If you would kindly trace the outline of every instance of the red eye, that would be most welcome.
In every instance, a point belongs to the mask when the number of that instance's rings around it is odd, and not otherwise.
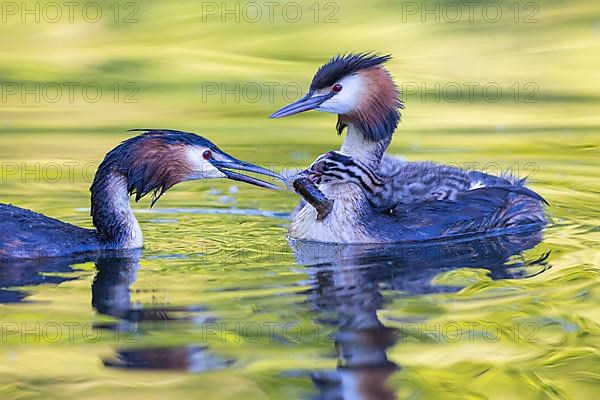
[[[338,93],[342,91],[343,87],[341,84],[337,83],[333,85],[331,90],[333,91],[331,92]]]
[[[202,155],[202,157],[206,160],[210,159],[212,156],[212,152],[209,150],[205,150]]]

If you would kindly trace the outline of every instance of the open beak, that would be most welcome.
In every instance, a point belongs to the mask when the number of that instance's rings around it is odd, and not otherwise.
[[[314,96],[309,92],[307,95],[297,101],[286,106],[278,110],[269,116],[272,118],[279,118],[288,116],[300,113],[305,111],[312,110],[317,108],[324,102],[330,99],[334,96],[334,93],[330,93],[323,95],[318,95]]]
[[[273,184],[256,178],[231,171],[231,170],[246,171],[271,177],[284,182],[285,178],[278,174],[265,168],[239,160],[227,155],[225,161],[212,160],[211,163],[230,179],[251,184],[257,186],[275,190],[283,190],[278,186]]]

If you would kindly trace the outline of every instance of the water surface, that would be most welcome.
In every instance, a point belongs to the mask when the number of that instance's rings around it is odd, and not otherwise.
[[[296,196],[218,181],[194,182],[174,189],[149,211],[147,201],[135,206],[147,243],[143,252],[108,255],[96,261],[69,259],[4,265],[0,274],[3,330],[2,396],[100,398],[116,389],[127,397],[192,396],[266,398],[333,398],[340,393],[359,390],[379,398],[427,398],[457,391],[471,397],[591,397],[597,386],[599,304],[597,229],[598,181],[585,172],[597,167],[597,157],[571,143],[571,158],[552,163],[544,152],[536,153],[537,134],[520,133],[519,143],[530,139],[530,152],[513,151],[508,140],[500,153],[491,145],[440,152],[437,159],[456,160],[468,153],[501,164],[509,158],[518,163],[532,160],[540,166],[532,186],[549,198],[552,223],[542,234],[415,246],[319,246],[286,240],[287,213],[296,203]],[[10,180],[2,186],[8,201],[89,227],[87,181],[76,172],[73,184],[63,177],[59,182]],[[87,149],[89,138],[109,147],[119,139],[114,135],[85,135],[57,134],[38,136],[40,148],[34,157],[92,162],[103,149]],[[14,135],[7,142],[15,147],[3,153],[4,160],[22,160],[16,149],[31,145],[27,137]],[[256,162],[254,149],[232,145],[227,151]],[[292,153],[279,152],[277,143],[262,148],[266,157],[277,152],[291,160]],[[58,136],[70,145],[52,144]]]
[[[314,113],[274,122],[265,117],[287,102],[281,91],[255,102],[243,97],[203,96],[203,83],[296,82],[306,89],[316,67],[334,52],[378,48],[397,57],[388,67],[399,82],[425,83],[428,90],[454,82],[498,83],[504,90],[501,100],[492,103],[481,96],[453,101],[439,88],[440,99],[408,90],[403,120],[389,151],[411,160],[432,160],[495,173],[508,171],[530,179],[531,187],[548,199],[551,223],[542,233],[465,242],[398,246],[320,246],[286,240],[289,213],[299,201],[295,195],[220,181],[190,182],[176,186],[150,210],[147,198],[134,206],[146,240],[143,252],[113,253],[94,260],[63,259],[0,266],[0,398],[104,399],[117,393],[124,399],[244,398],[248,399],[331,398],[417,399],[596,398],[600,381],[600,230],[600,121],[598,117],[598,3],[550,1],[540,4],[538,24],[476,22],[471,24],[398,23],[398,2],[379,1],[372,10],[358,0],[340,4],[338,24],[316,24],[306,19],[296,25],[202,22],[197,3],[149,1],[139,10],[139,24],[90,23],[4,24],[0,73],[9,82],[98,82],[108,93],[95,103],[62,98],[57,104],[9,95],[0,112],[0,200],[90,228],[88,190],[95,169],[105,153],[138,127],[167,127],[198,132],[241,159],[276,168],[305,167],[321,153],[340,147],[333,116]],[[137,102],[114,101],[111,85],[137,84]],[[534,82],[538,88],[534,103],[513,95],[510,87]]]

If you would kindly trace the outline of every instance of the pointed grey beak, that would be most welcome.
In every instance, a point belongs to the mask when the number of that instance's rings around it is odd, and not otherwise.
[[[324,102],[330,99],[334,96],[334,93],[329,93],[324,95],[312,96],[312,93],[309,92],[308,94],[299,100],[284,107],[271,114],[269,118],[279,118],[288,116],[300,113],[305,111],[312,110],[317,108]]]
[[[283,190],[280,187],[268,182],[256,178],[231,171],[229,170],[246,171],[251,172],[271,177],[279,180],[285,183],[285,178],[278,174],[265,168],[243,161],[234,158],[230,156],[226,155],[229,159],[226,161],[211,160],[211,163],[230,179],[251,184],[257,186],[275,190]]]

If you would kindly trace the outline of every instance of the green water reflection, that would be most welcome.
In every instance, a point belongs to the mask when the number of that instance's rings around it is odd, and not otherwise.
[[[138,4],[134,23],[114,21],[110,2],[99,1],[107,17],[93,24],[76,15],[74,21],[27,23],[11,17],[0,28],[2,93],[0,162],[2,166],[0,200],[89,227],[89,184],[99,160],[133,128],[166,127],[198,132],[241,159],[281,169],[309,164],[318,154],[339,147],[333,116],[315,113],[273,122],[266,116],[305,90],[316,67],[332,54],[373,48],[396,56],[388,66],[405,93],[406,110],[390,151],[412,160],[430,160],[531,177],[531,186],[549,200],[552,222],[542,236],[438,248],[308,250],[286,242],[287,214],[297,204],[297,196],[218,181],[189,182],[175,187],[150,211],[148,199],[134,206],[145,236],[144,254],[119,254],[100,260],[67,260],[0,267],[0,318],[2,322],[0,398],[104,398],[117,392],[125,398],[330,398],[359,391],[364,398],[594,398],[600,383],[599,185],[598,15],[598,2],[539,1],[534,23],[524,23],[525,3],[515,24],[510,2],[496,2],[505,11],[500,21],[421,22],[420,15],[407,15],[406,3],[344,1],[329,9],[322,3],[317,24],[309,2],[299,2],[306,16],[294,24],[277,15],[274,22],[224,21],[195,1],[165,2],[150,0]],[[94,102],[77,87],[71,100],[66,89],[69,81],[100,88],[102,95]],[[56,84],[64,90],[56,102],[50,101]],[[323,20],[333,9],[338,23]],[[496,100],[490,91],[499,87],[502,95]]]

